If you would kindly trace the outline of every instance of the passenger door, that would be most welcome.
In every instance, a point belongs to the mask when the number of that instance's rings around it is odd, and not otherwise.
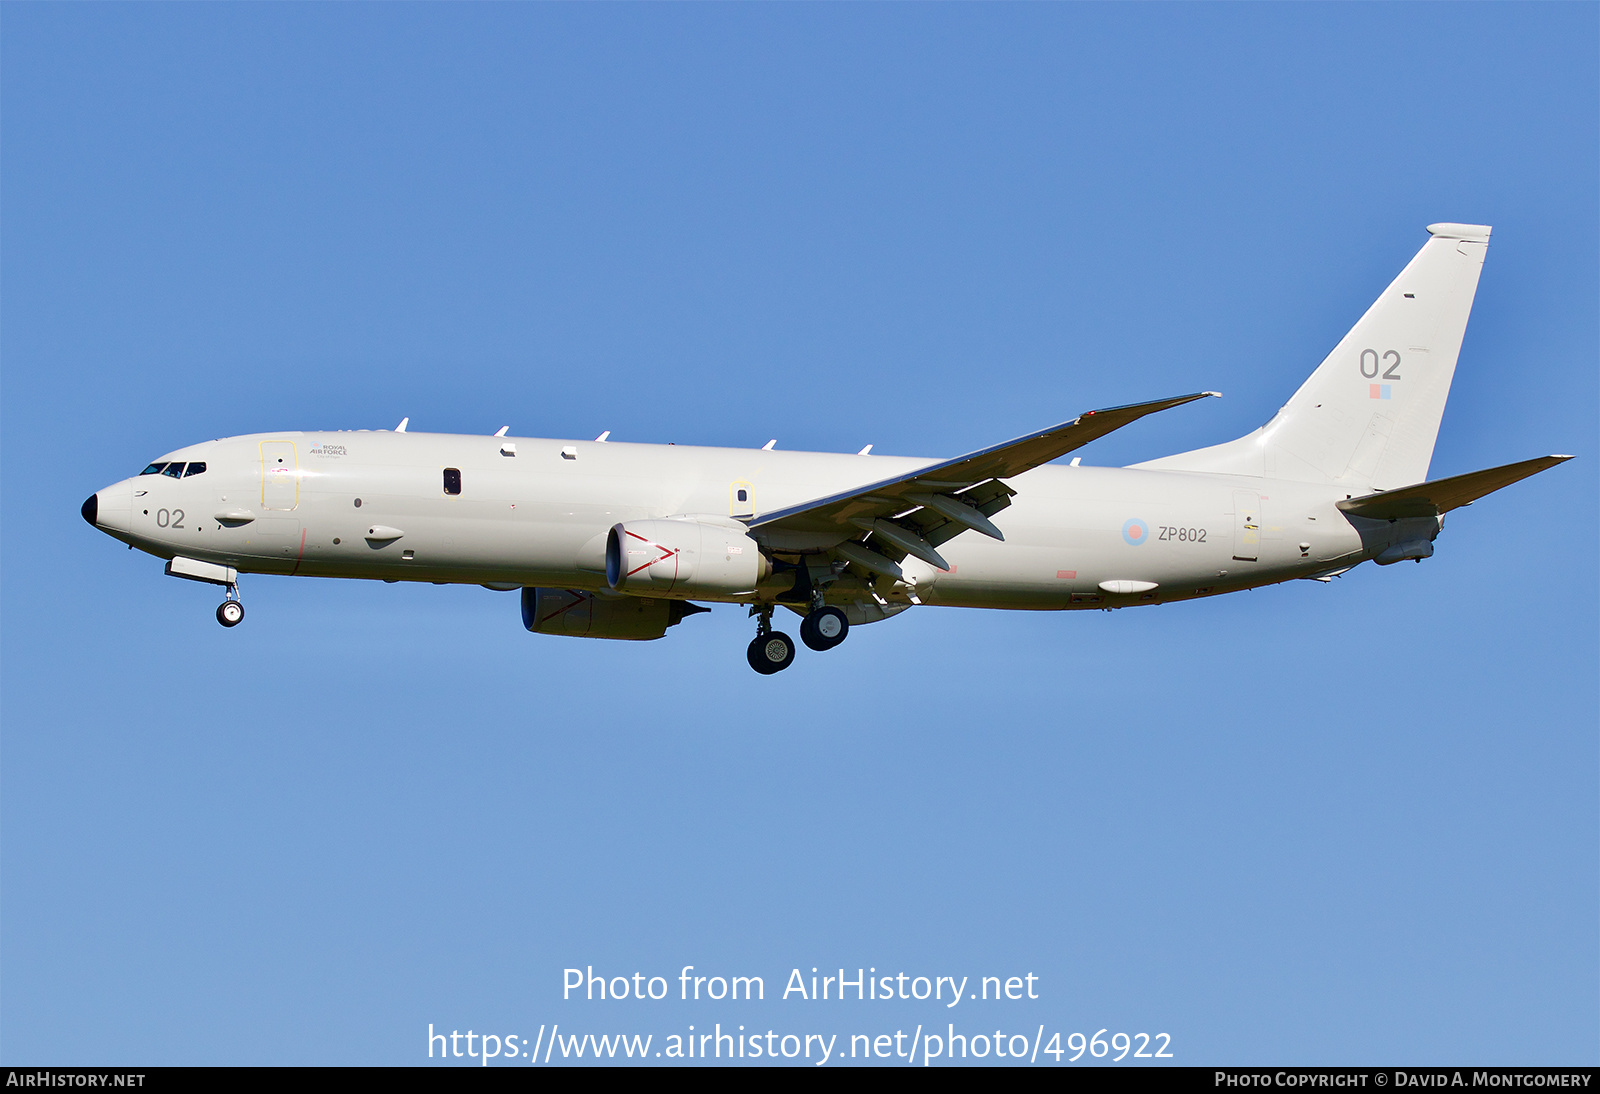
[[[262,467],[262,507],[267,510],[293,510],[297,507],[299,478],[295,444],[281,440],[260,443]]]

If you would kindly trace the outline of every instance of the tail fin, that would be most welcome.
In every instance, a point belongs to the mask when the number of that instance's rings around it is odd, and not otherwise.
[[[1425,481],[1491,231],[1489,226],[1442,223],[1428,226],[1431,238],[1288,402],[1265,426],[1238,440],[1135,465],[1142,468],[1235,474],[1348,485],[1353,492],[1397,487]]]

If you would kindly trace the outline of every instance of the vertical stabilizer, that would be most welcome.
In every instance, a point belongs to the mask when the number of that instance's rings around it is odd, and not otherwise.
[[[1270,422],[1239,440],[1135,465],[1143,468],[1236,474],[1349,485],[1353,492],[1400,487],[1425,480],[1491,231],[1488,226],[1442,223],[1428,226],[1431,238]]]

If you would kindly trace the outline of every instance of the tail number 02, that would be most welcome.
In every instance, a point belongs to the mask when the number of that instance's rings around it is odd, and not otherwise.
[[[1371,379],[1379,378],[1380,372],[1383,379],[1390,380],[1401,379],[1398,369],[1401,363],[1401,357],[1396,350],[1387,350],[1380,356],[1375,349],[1365,349],[1360,356],[1360,371],[1364,378]]]
[[[183,521],[185,514],[183,510],[179,509],[172,510],[160,509],[156,515],[156,521],[159,527],[180,529],[184,528]]]

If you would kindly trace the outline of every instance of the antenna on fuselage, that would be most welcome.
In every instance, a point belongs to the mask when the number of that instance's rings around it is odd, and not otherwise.
[[[776,438],[770,440],[764,445],[763,445],[761,450],[766,451],[772,451],[776,443]]]
[[[873,444],[868,444],[863,448],[857,454],[863,456],[870,454],[871,449],[873,448]]]
[[[493,434],[496,437],[504,437],[507,433],[509,426],[503,426]]]
[[[394,430],[397,433],[402,433],[406,432],[409,421],[409,417],[404,417]]]
[[[595,440],[600,443],[608,442],[607,441],[610,435],[611,430],[605,430]]]

